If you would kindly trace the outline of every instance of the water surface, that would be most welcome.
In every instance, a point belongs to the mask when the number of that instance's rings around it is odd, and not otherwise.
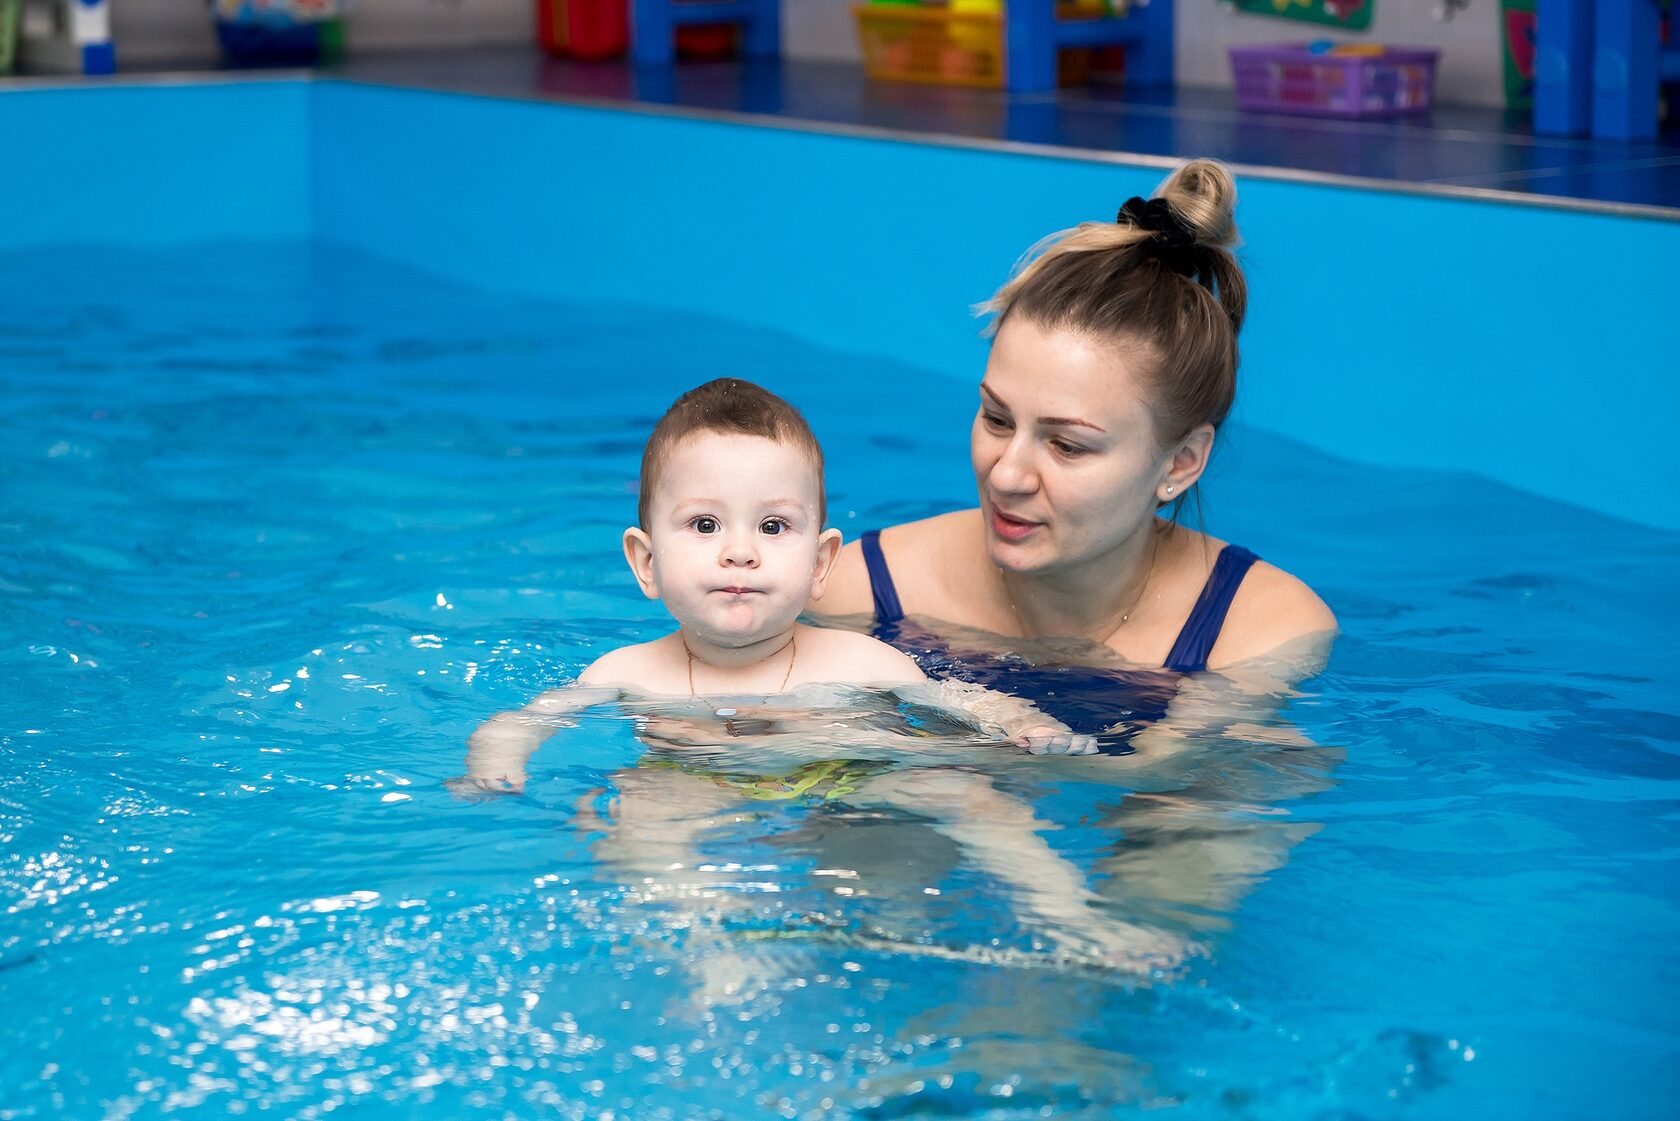
[[[665,628],[617,558],[644,432],[676,392],[722,373],[759,379],[805,408],[828,450],[832,516],[845,533],[970,502],[965,440],[974,387],[750,329],[623,306],[563,306],[497,298],[324,248],[218,245],[146,253],[72,248],[0,258],[0,1085],[0,1117],[319,1116],[355,1101],[367,1116],[756,1117],[1289,1117],[1666,1117],[1675,1093],[1679,678],[1672,642],[1680,539],[1459,476],[1358,467],[1234,425],[1207,489],[1206,526],[1299,574],[1324,593],[1346,628],[1328,671],[1255,724],[1201,737],[1177,764],[1153,772],[1000,756],[993,767],[886,767],[897,796],[755,798],[682,768],[654,767],[623,716],[593,712],[537,755],[524,796],[468,803],[446,789],[477,722],[566,680],[601,652]],[[1188,948],[1182,964],[1155,976],[1119,968],[1067,932],[1090,916]],[[1071,871],[1091,894],[1072,921],[1029,882],[1043,867]]]

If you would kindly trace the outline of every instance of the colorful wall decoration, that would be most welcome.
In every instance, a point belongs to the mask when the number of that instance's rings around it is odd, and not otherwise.
[[[1501,0],[1501,29],[1504,84],[1507,107],[1513,109],[1530,109],[1533,105],[1535,56],[1536,52],[1536,14],[1537,0]]]
[[[1370,27],[1375,0],[1234,0],[1237,9],[1247,13],[1318,23],[1351,30],[1362,30]]]

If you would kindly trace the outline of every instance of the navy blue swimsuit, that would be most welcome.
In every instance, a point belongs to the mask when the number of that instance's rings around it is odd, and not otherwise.
[[[1207,658],[1216,642],[1234,596],[1257,555],[1237,545],[1228,545],[1222,550],[1162,669],[1121,669],[1068,664],[1031,664],[1016,655],[957,650],[949,641],[906,618],[879,542],[879,529],[863,533],[860,542],[871,583],[875,617],[874,635],[911,656],[930,677],[955,679],[985,686],[1030,700],[1077,732],[1093,735],[1114,729],[1099,741],[1104,753],[1125,754],[1131,751],[1126,742],[1136,730],[1163,717],[1184,675],[1205,670]]]

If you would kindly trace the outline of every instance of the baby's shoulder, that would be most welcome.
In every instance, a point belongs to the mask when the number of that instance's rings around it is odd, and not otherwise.
[[[656,677],[669,658],[666,648],[670,641],[668,637],[649,642],[617,648],[602,655],[582,671],[576,684],[590,686],[620,686],[634,689],[644,687],[650,679]]]
[[[893,647],[870,636],[853,631],[801,625],[798,634],[802,656],[809,648],[814,672],[821,680],[866,685],[890,685],[925,681],[925,676],[913,660]]]

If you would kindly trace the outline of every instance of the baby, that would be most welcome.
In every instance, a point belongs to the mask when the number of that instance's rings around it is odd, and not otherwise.
[[[467,780],[483,788],[520,789],[527,759],[564,714],[613,701],[780,696],[803,689],[805,703],[818,683],[891,688],[906,700],[959,711],[1034,750],[1079,749],[1081,738],[1025,701],[961,683],[930,684],[911,658],[863,633],[805,626],[797,618],[808,602],[819,598],[841,548],[841,533],[824,525],[826,518],[822,452],[806,421],[789,403],[750,382],[728,378],[712,381],[682,395],[656,424],[642,459],[638,523],[622,536],[625,558],[645,596],[662,601],[679,628],[660,639],[611,651],[586,668],[574,685],[544,693],[523,710],[491,718],[471,737]],[[737,708],[710,706],[718,717],[737,716]]]

